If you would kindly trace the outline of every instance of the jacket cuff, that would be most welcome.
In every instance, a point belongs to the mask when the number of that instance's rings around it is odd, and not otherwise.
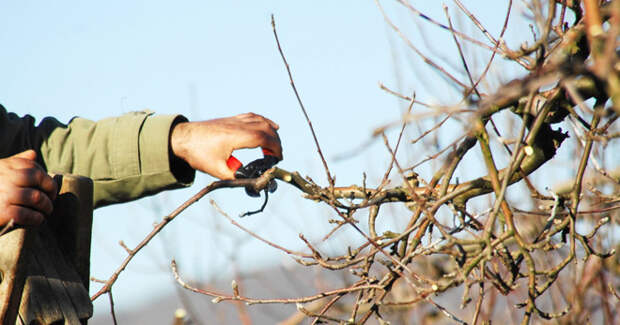
[[[139,154],[141,174],[150,178],[153,183],[149,184],[155,188],[165,188],[191,185],[195,177],[195,170],[190,167],[186,162],[178,158],[172,154],[170,146],[170,137],[173,127],[178,123],[188,121],[183,115],[149,115],[144,121],[140,131],[139,140]]]

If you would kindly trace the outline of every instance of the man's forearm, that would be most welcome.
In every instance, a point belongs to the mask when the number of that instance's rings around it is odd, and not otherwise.
[[[44,118],[37,127],[33,118],[29,116],[20,117],[5,110],[0,105],[0,159],[28,149],[33,149],[39,153],[39,162],[51,173],[70,173],[91,177],[94,182],[94,207],[110,204],[129,201],[164,190],[189,185],[193,180],[195,173],[188,165],[171,155],[169,140],[171,126],[186,119],[179,115],[154,116],[151,112],[135,112],[95,122],[81,118],[74,118],[66,125],[52,118]]]

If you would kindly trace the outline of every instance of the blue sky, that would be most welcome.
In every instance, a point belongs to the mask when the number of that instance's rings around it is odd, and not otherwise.
[[[338,184],[361,183],[362,173],[367,171],[370,185],[379,181],[390,158],[381,141],[376,141],[350,159],[334,160],[335,156],[353,150],[366,142],[374,128],[398,119],[405,103],[379,90],[378,81],[410,95],[415,90],[419,100],[448,103],[458,100],[458,93],[408,49],[387,26],[373,1],[235,1],[108,1],[104,3],[59,1],[5,1],[0,4],[0,44],[4,44],[0,54],[0,102],[10,111],[37,117],[54,116],[64,122],[77,115],[95,120],[147,108],[162,114],[179,113],[196,120],[226,116],[252,111],[269,117],[280,124],[285,158],[281,167],[308,175],[323,185],[326,181],[310,133],[293,94],[274,41],[269,20],[275,14],[280,39],[301,94]],[[174,288],[167,265],[173,255],[191,279],[201,281],[230,272],[231,258],[241,272],[285,261],[285,256],[246,237],[214,212],[206,199],[179,217],[124,272],[114,289],[118,309],[126,308],[146,297],[169,293]],[[95,211],[91,276],[107,279],[125,255],[117,241],[121,240],[132,246],[149,231],[152,223],[214,179],[200,175],[192,188],[167,193],[136,202]],[[282,184],[265,213],[242,220],[243,224],[274,241],[300,247],[297,235],[300,231],[317,240],[328,226],[329,210],[302,199],[297,191]],[[389,15],[420,49],[453,65],[456,76],[463,77],[451,35],[413,16],[392,1],[383,1]],[[505,4],[498,1],[463,1],[470,9],[475,10],[493,35],[497,37],[505,14]],[[210,196],[233,216],[259,206],[261,202],[244,196],[243,191],[225,190]],[[518,67],[503,64],[501,69],[493,69],[490,88],[519,73]],[[417,8],[440,21],[446,22],[441,3],[428,1]],[[474,37],[482,37],[450,3],[455,24]],[[469,46],[473,66],[479,69],[489,54]],[[416,151],[415,147],[402,151],[400,158],[417,162],[428,153]],[[508,40],[523,39],[529,28],[509,28]],[[106,298],[96,303],[96,313],[108,313]],[[236,154],[246,162],[256,157],[256,150]],[[352,232],[342,232],[340,241],[355,242]],[[517,8],[511,27],[520,20]],[[459,129],[463,126],[455,122],[451,127]],[[450,143],[449,135],[441,143]]]

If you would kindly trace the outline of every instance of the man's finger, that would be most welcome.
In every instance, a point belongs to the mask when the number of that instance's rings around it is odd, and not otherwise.
[[[25,187],[38,188],[42,190],[49,196],[52,198],[55,197],[57,190],[57,185],[51,176],[41,169],[37,168],[29,168],[27,169],[19,169],[10,174],[10,181],[15,185],[21,187]]]
[[[53,201],[56,197],[56,195],[58,191],[58,186],[55,180],[50,175],[45,172],[43,172],[43,173],[40,180],[39,188],[45,192],[49,198]]]
[[[273,131],[274,132],[258,132],[256,136],[258,140],[258,145],[262,148],[270,150],[273,154],[281,160],[283,159],[281,143],[277,132]]]
[[[263,144],[260,146],[264,149],[267,149],[273,153],[273,155],[277,157],[281,160],[283,159],[282,148],[280,142],[276,139],[270,138]]]
[[[16,157],[10,157],[7,162],[8,163],[6,166],[11,169],[15,170],[26,169],[32,169],[36,168],[42,170],[42,166],[41,168],[35,161],[28,158]]]
[[[35,159],[36,161],[36,152],[33,150],[27,150],[20,153],[13,155],[12,157],[20,158],[34,161]]]
[[[39,212],[29,208],[20,206],[10,206],[4,211],[3,211],[6,215],[11,216],[15,223],[21,225],[30,225],[34,226],[39,225],[43,222],[45,218],[43,214]]]
[[[271,127],[277,130],[279,129],[279,125],[273,121],[259,114],[253,113],[249,112],[251,113],[247,113],[239,115],[237,116],[248,122],[253,122],[266,123]]]
[[[235,171],[230,169],[226,163],[224,162],[217,162],[217,166],[215,166],[215,170],[213,172],[213,176],[223,180],[229,179],[233,179],[235,178],[234,173]]]
[[[240,139],[233,148],[233,151],[238,149],[253,148],[259,147],[270,150],[278,158],[282,159],[282,149],[280,141],[278,136],[276,132],[267,131],[259,130],[250,131],[244,133],[245,137]]]
[[[270,125],[270,126],[276,130],[280,129],[279,128],[279,125],[270,119],[265,117],[260,116]]]
[[[13,205],[17,205],[30,208],[31,209],[36,210],[47,215],[51,214],[53,210],[53,205],[51,200],[47,194],[42,191],[38,189],[32,188],[19,188],[16,190],[5,193],[7,197],[9,203]]]

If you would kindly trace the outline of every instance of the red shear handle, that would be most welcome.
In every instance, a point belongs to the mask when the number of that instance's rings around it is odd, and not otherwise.
[[[234,171],[237,171],[243,164],[235,157],[231,155],[227,160],[227,164],[228,168]],[[262,148],[263,155],[266,156],[275,156],[275,155],[272,151],[268,149]]]
[[[263,155],[266,156],[275,156],[275,155],[272,151],[268,149],[262,148]]]
[[[227,165],[229,169],[233,170],[235,173],[242,165],[242,164],[236,157],[232,156],[230,156],[227,161]]]

